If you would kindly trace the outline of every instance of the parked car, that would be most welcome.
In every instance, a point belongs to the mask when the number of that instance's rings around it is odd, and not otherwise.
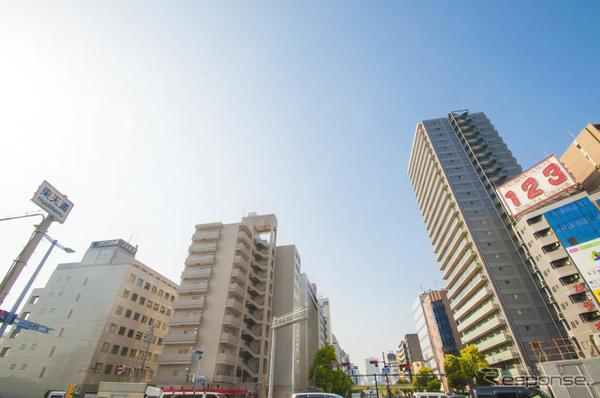
[[[293,394],[293,398],[344,398],[339,395],[331,393],[317,392],[307,392],[303,393],[297,393]]]
[[[535,388],[519,386],[490,386],[488,387],[478,387],[474,389],[474,398],[550,398],[547,394],[540,390]]]
[[[447,394],[439,392],[415,392],[413,396],[413,398],[448,398]]]

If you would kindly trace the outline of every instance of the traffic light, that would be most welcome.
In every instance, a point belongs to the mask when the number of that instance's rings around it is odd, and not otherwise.
[[[17,317],[16,314],[14,314],[4,310],[0,310],[0,323],[4,323],[9,325],[13,324]]]
[[[373,362],[376,362],[374,363],[376,368],[377,366],[378,368],[378,361],[377,360]]]

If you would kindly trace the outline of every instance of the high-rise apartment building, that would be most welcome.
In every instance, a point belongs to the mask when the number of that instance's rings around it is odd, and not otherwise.
[[[419,338],[419,343],[423,358],[424,366],[433,369],[437,374],[441,370],[435,360],[433,350],[431,343],[431,338],[428,327],[427,321],[423,307],[423,302],[428,294],[420,292],[412,307],[413,312],[413,316],[417,330],[417,334]]]
[[[274,215],[259,215],[251,212],[241,223],[229,224],[216,223],[196,225],[182,277],[178,300],[173,303],[173,314],[169,322],[170,329],[163,341],[165,347],[153,382],[164,388],[193,390],[195,377],[201,376],[206,378],[207,387],[211,389],[236,390],[244,389],[255,393],[259,397],[264,397],[269,384],[269,369],[272,337],[271,324],[273,313],[273,294],[275,271],[277,220]],[[198,359],[197,351],[202,351],[202,359]]]
[[[79,263],[58,264],[44,288],[34,289],[20,316],[55,329],[48,334],[25,330],[6,339],[1,350],[0,394],[12,397],[42,397],[47,390],[64,390],[70,384],[77,384],[81,397],[87,392],[94,394],[100,381],[137,380],[149,382],[156,368],[157,359],[162,352],[161,340],[167,332],[171,306],[177,298],[176,284],[134,258],[138,249],[123,240],[94,241]],[[144,341],[144,334],[150,329],[148,345]]]
[[[519,253],[514,232],[507,226],[510,221],[496,195],[495,187],[519,174],[522,170],[493,126],[483,113],[470,114],[467,110],[448,113],[447,117],[423,121],[417,126],[408,171],[443,277],[447,282],[448,298],[464,344],[477,346],[492,366],[502,369],[504,375],[535,373],[535,357],[527,342],[549,340],[561,336]]]

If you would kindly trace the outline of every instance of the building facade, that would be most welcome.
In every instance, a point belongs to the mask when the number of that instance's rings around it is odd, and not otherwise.
[[[419,343],[423,359],[422,360],[425,366],[432,369],[435,373],[440,373],[440,369],[434,357],[434,354],[431,342],[432,338],[428,326],[423,303],[427,296],[427,293],[419,293],[419,294],[412,307],[414,320],[417,330],[417,334],[419,337]]]
[[[169,323],[170,329],[163,341],[165,347],[153,382],[165,389],[193,389],[196,377],[204,377],[208,389],[237,390],[246,389],[263,398],[268,387],[272,336],[271,325],[273,314],[273,294],[275,271],[277,220],[274,215],[259,215],[251,212],[241,223],[229,224],[216,223],[196,225],[182,277],[178,300],[173,303],[173,313]],[[202,359],[197,356],[197,351],[202,351]]]
[[[600,353],[596,347],[600,344],[600,314],[598,310],[598,303],[594,300],[593,293],[570,255],[574,247],[600,238],[600,213],[598,209],[600,193],[590,195],[585,192],[581,192],[547,205],[529,213],[519,219],[515,225],[518,235],[522,242],[522,249],[528,257],[528,265],[539,289],[565,337],[570,337],[586,357],[600,356]],[[590,338],[595,335],[595,341]]]
[[[600,187],[600,124],[588,124],[580,133],[561,158],[561,160],[577,180],[587,192],[592,192]]]
[[[514,233],[508,226],[511,221],[497,198],[495,188],[523,171],[484,113],[471,114],[467,110],[452,112],[443,118],[423,121],[417,126],[408,171],[440,268],[447,283],[448,296],[463,344],[477,346],[492,366],[502,369],[504,375],[535,373],[535,356],[529,346],[529,342],[562,337],[520,256]]]
[[[97,392],[99,381],[137,380],[149,382],[156,369],[157,361],[163,350],[162,340],[168,329],[168,319],[172,312],[171,306],[177,298],[176,284],[135,259],[137,249],[123,240],[93,242],[80,263],[59,264],[44,288],[34,289],[20,316],[55,329],[48,334],[25,330],[17,334],[13,332],[4,342],[1,352],[0,394],[16,398],[42,396],[48,390],[65,390],[68,385],[77,383],[80,394]]]

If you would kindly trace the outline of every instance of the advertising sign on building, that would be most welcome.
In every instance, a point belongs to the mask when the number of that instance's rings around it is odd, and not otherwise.
[[[63,195],[45,180],[44,180],[36,192],[31,200],[38,206],[51,215],[60,223],[64,223],[74,204],[68,200],[66,196]]]
[[[513,218],[521,214],[536,208],[542,203],[578,184],[575,179],[561,162],[555,155],[551,156],[497,188],[497,193],[505,206],[509,211]]]
[[[597,306],[600,301],[600,239],[596,239],[585,243],[568,248],[569,254],[576,266],[594,294]]]

